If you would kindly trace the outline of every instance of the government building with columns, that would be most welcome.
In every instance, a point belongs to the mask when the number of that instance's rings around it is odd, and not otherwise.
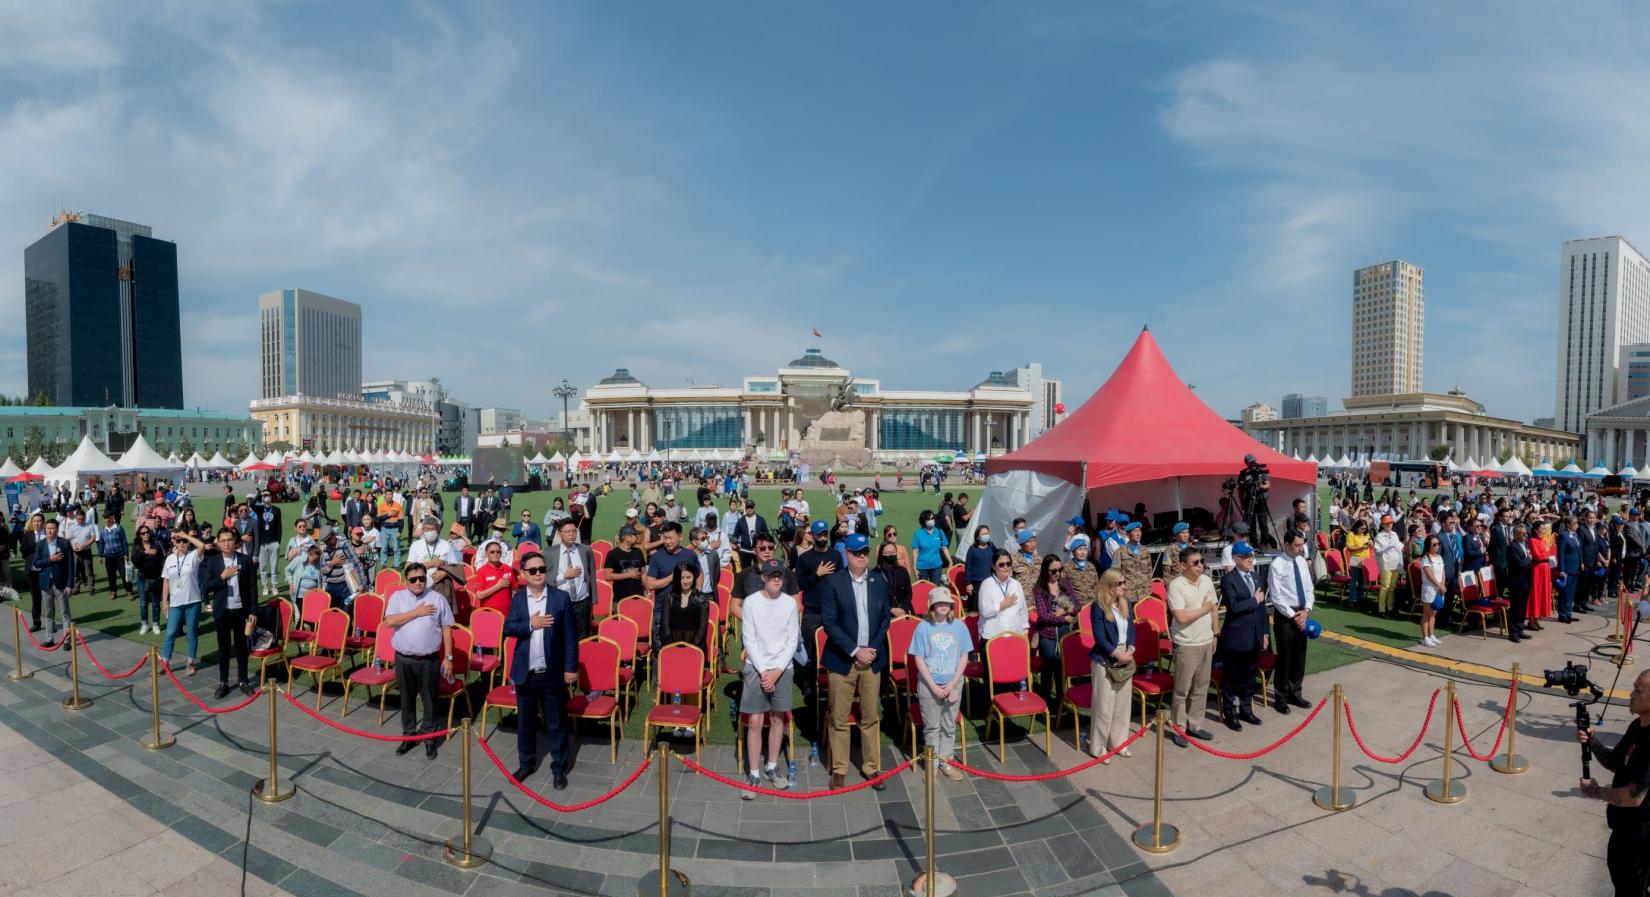
[[[1613,472],[1629,465],[1640,471],[1650,464],[1650,397],[1642,397],[1600,409],[1585,417],[1587,466],[1602,464]]]
[[[811,464],[863,465],[877,459],[945,451],[992,454],[1015,450],[1032,438],[1035,395],[1016,381],[1016,372],[995,372],[968,391],[885,391],[879,381],[855,376],[813,347],[771,375],[746,377],[739,387],[703,386],[651,388],[624,367],[588,389],[582,407],[591,414],[594,450],[600,453],[634,449],[642,452],[701,449],[739,449],[764,459],[797,456]]]
[[[1447,394],[1425,393],[1350,397],[1344,400],[1344,411],[1310,417],[1251,421],[1246,428],[1258,440],[1286,454],[1323,459],[1366,455],[1377,460],[1426,459],[1434,447],[1445,444],[1453,447],[1452,459],[1461,464],[1472,458],[1485,465],[1510,450],[1532,467],[1544,459],[1561,465],[1564,460],[1579,457],[1581,446],[1577,434],[1486,415],[1483,406],[1456,389]]]

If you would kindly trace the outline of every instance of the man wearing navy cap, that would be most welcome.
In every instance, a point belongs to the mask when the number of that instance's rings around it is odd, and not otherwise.
[[[1247,524],[1242,522],[1232,524],[1234,539],[1233,543],[1225,547],[1222,552],[1222,563],[1224,570],[1232,567],[1235,554],[1235,550],[1238,545],[1249,545],[1248,537],[1249,531]]]
[[[1232,547],[1234,568],[1221,579],[1221,605],[1225,613],[1219,634],[1218,653],[1222,666],[1221,690],[1223,723],[1231,730],[1240,731],[1244,722],[1259,726],[1262,721],[1252,712],[1252,702],[1256,692],[1256,672],[1259,659],[1268,646],[1267,619],[1263,585],[1254,572],[1254,550],[1247,542]]]
[[[831,789],[843,786],[850,757],[849,725],[852,708],[858,701],[862,772],[870,780],[880,773],[880,679],[887,666],[887,637],[892,613],[886,579],[869,565],[870,544],[866,536],[854,532],[845,541],[847,568],[825,577],[822,595],[823,626],[827,634],[823,655],[818,659],[828,670],[830,737]],[[879,782],[873,789],[883,791],[886,786]]]

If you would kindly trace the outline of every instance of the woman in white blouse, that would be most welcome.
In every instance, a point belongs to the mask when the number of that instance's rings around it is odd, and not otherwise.
[[[981,583],[976,597],[980,616],[980,637],[982,642],[1005,632],[1013,632],[1026,635],[1029,628],[1027,600],[1020,583],[1012,576],[1012,561],[1007,551],[997,550],[992,559],[992,576]]]

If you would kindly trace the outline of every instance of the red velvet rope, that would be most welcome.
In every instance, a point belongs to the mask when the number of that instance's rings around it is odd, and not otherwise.
[[[1465,727],[1463,715],[1459,701],[1455,702],[1454,713],[1463,748],[1477,761],[1487,762],[1494,758],[1508,729],[1513,707],[1517,698],[1518,684],[1515,679],[1510,689],[1507,706],[1502,716],[1500,725],[1493,745],[1485,755],[1480,755],[1473,749]]]
[[[1270,745],[1256,751],[1244,753],[1226,752],[1203,744],[1200,740],[1190,738],[1182,728],[1171,723],[1168,727],[1188,741],[1191,746],[1211,755],[1225,759],[1238,760],[1253,760],[1277,749],[1296,736],[1311,724],[1326,705],[1328,698],[1322,698],[1304,720],[1292,730]]]
[[[721,784],[744,791],[791,800],[810,800],[841,795],[856,792],[886,781],[914,766],[913,761],[907,761],[871,779],[839,788],[813,792],[780,791],[733,780],[703,767],[684,756],[678,755],[684,766]]]
[[[66,636],[57,643],[51,647],[45,647],[40,641],[36,640],[30,628],[28,627],[20,627],[21,629],[36,648],[46,653],[51,653],[63,648],[65,643],[69,641]],[[23,614],[20,610],[15,612],[20,618]]]
[[[262,693],[261,688],[246,700],[238,704],[223,708],[215,708],[205,703],[186,688],[177,678],[166,661],[162,660],[160,664],[161,669],[185,698],[202,710],[210,714],[223,714],[235,712],[249,706],[260,698]]]
[[[1084,771],[1116,756],[1150,731],[1149,727],[1137,730],[1119,746],[1104,754],[1065,770],[1039,774],[1017,775],[998,773],[972,767],[951,760],[950,765],[965,773],[993,780],[1011,782],[1028,782],[1043,781],[1068,776]]]
[[[1431,697],[1424,722],[1415,740],[1407,750],[1392,759],[1373,753],[1362,740],[1353,721],[1351,705],[1351,701],[1343,701],[1343,706],[1349,731],[1359,748],[1370,758],[1382,763],[1395,765],[1408,759],[1420,745],[1426,735],[1441,689],[1435,689]]]
[[[600,796],[578,804],[563,806],[547,799],[525,786],[510,773],[485,740],[481,739],[478,733],[477,740],[483,751],[502,775],[522,793],[540,805],[561,813],[571,813],[588,809],[611,800],[627,789],[637,781],[649,767],[651,763],[651,754],[644,758],[641,764],[627,779],[612,790]]]
[[[135,666],[125,672],[118,674],[112,673],[97,660],[83,636],[76,630],[75,635],[79,640],[80,646],[84,651],[93,665],[107,678],[114,680],[119,680],[127,678],[137,673],[148,661],[148,654],[144,655]]]
[[[357,729],[334,722],[284,691],[281,695],[287,702],[312,718],[336,730],[359,737],[377,741],[402,743],[426,741],[446,737],[459,730],[454,728],[410,736],[391,736]]]

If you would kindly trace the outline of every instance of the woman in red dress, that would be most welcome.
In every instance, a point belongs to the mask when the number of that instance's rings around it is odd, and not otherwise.
[[[1551,527],[1549,523],[1542,521],[1537,523],[1529,541],[1529,548],[1533,562],[1531,572],[1531,588],[1527,611],[1527,629],[1542,630],[1539,620],[1554,614],[1552,567],[1549,559],[1554,556],[1555,549],[1549,546],[1546,536]]]

